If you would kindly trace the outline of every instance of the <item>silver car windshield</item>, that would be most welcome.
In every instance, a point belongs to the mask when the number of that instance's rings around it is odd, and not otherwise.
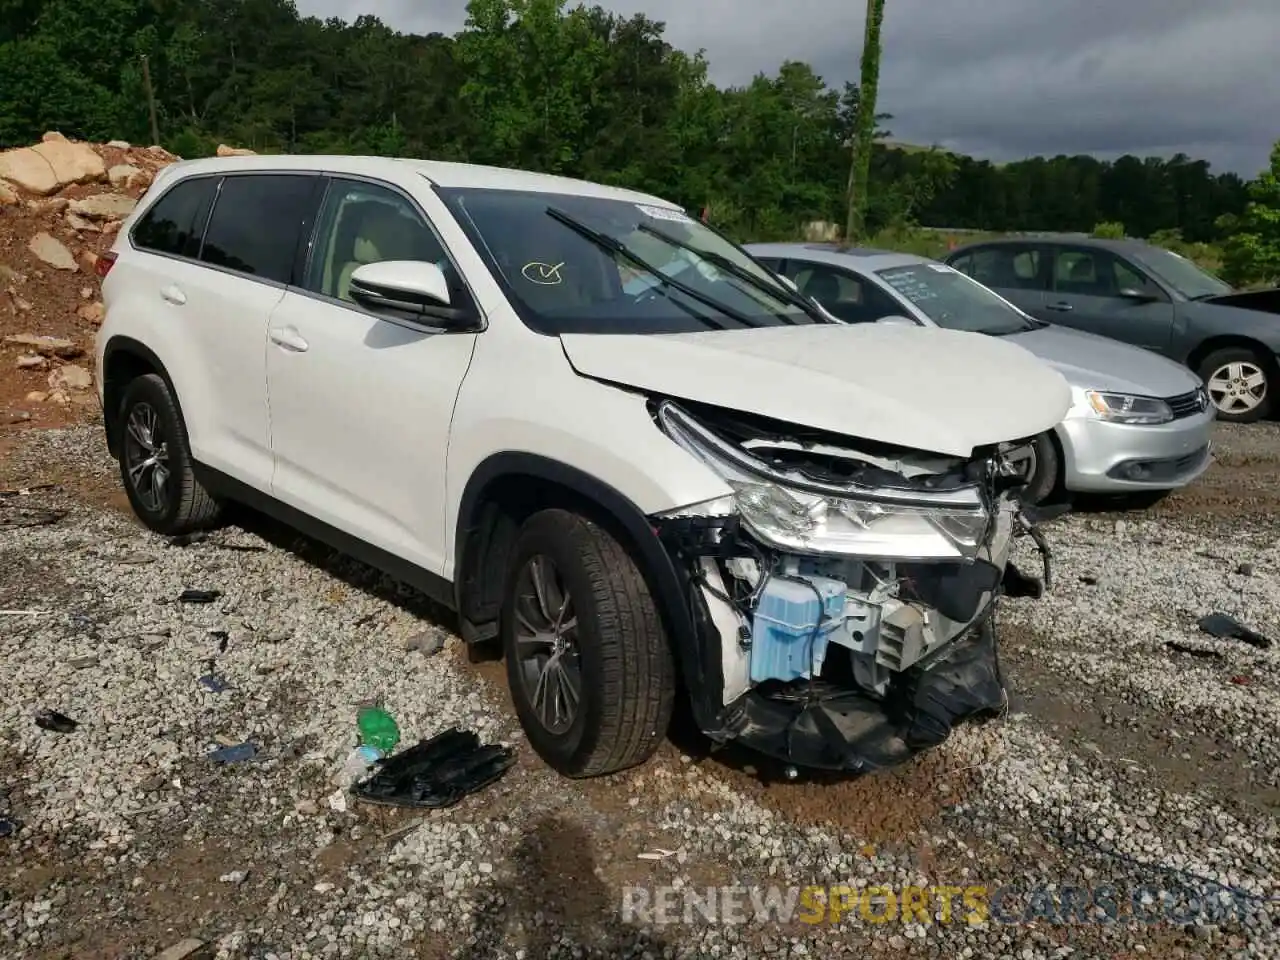
[[[1173,289],[1188,299],[1197,299],[1231,293],[1232,287],[1201,268],[1192,261],[1168,250],[1157,247],[1137,249],[1132,254],[1133,258]]]
[[[878,276],[900,295],[942,328],[995,335],[1006,335],[1034,329],[1035,324],[1019,311],[986,287],[948,266],[931,262],[878,270]]]

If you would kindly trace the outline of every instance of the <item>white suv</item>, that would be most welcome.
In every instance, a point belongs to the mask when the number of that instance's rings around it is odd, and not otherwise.
[[[836,325],[742,250],[665,200],[606,186],[510,170],[424,161],[324,156],[209,159],[173,164],[157,179],[104,260],[106,317],[97,345],[98,382],[110,446],[134,510],[151,529],[170,536],[215,523],[225,500],[246,502],[419,588],[454,609],[470,649],[503,653],[518,715],[532,745],[551,766],[572,777],[610,773],[645,760],[664,737],[678,692],[713,742],[740,741],[793,765],[855,770],[891,763],[946,736],[954,720],[998,707],[1003,695],[992,625],[996,597],[1036,585],[1005,566],[1020,517],[1002,450],[1055,425],[1071,403],[1066,381],[1023,349],[978,335],[930,329]]]

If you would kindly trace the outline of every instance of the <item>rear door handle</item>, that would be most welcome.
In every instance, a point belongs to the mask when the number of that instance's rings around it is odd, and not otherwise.
[[[269,332],[269,336],[272,342],[284,349],[294,352],[304,352],[309,349],[309,344],[298,332],[295,327],[272,328]]]
[[[164,300],[175,305],[183,305],[188,301],[182,290],[177,286],[172,284],[165,287],[160,290],[160,297]]]
[[[1049,304],[1046,309],[1059,312],[1069,312],[1073,310],[1073,305],[1066,302],[1057,302],[1059,303]]]

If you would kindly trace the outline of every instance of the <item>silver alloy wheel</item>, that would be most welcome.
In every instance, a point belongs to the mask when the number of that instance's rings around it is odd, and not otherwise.
[[[1014,469],[1019,477],[1029,484],[1034,477],[1038,466],[1038,460],[1034,442],[1028,443],[1007,455],[1005,459],[1008,465]]]
[[[1264,371],[1256,364],[1246,361],[1235,361],[1221,366],[1213,372],[1207,383],[1208,392],[1215,406],[1224,414],[1243,414],[1254,410],[1265,400],[1267,393],[1267,380]]]
[[[140,401],[131,408],[126,426],[124,449],[125,466],[130,483],[137,497],[148,511],[162,514],[169,504],[169,488],[170,470],[167,443],[162,434],[157,413],[151,405]]]
[[[581,664],[577,648],[577,621],[572,598],[565,587],[554,562],[544,555],[530,557],[521,569],[516,581],[515,625],[519,675],[533,710],[547,731],[553,734],[563,734],[573,725],[581,702],[582,680]]]

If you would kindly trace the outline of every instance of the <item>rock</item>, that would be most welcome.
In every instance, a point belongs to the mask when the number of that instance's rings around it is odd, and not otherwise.
[[[114,235],[119,229],[121,225],[121,221],[109,221],[102,226],[102,235],[105,237]]]
[[[55,269],[73,272],[77,270],[76,260],[67,247],[47,232],[40,232],[33,237],[27,246],[31,253],[44,263]]]
[[[26,277],[15,269],[5,264],[0,263],[0,280],[14,284],[21,284],[26,282]]]
[[[29,354],[19,356],[17,360],[17,367],[20,369],[43,369],[47,367],[48,361],[44,357]]]
[[[46,402],[49,398],[49,393],[34,391],[27,394],[25,398],[26,402],[39,403]]]
[[[11,414],[8,419],[8,424],[16,424],[29,421],[33,418],[30,413],[26,411],[18,411],[18,412]]]
[[[102,228],[72,212],[68,212],[66,218],[67,224],[74,230],[79,231],[100,232]]]
[[[92,298],[93,294],[93,288],[89,286],[81,287],[80,294],[81,298],[86,300]]]
[[[94,220],[121,220],[128,216],[136,205],[136,200],[120,194],[99,194],[71,202],[70,207],[72,212]]]
[[[118,164],[110,168],[107,173],[109,182],[116,187],[130,185],[136,178],[141,176],[143,172],[140,168],[131,164]]]
[[[103,303],[99,302],[85,304],[78,308],[77,314],[80,318],[88,323],[95,325],[100,325],[105,318],[105,307]]]
[[[156,955],[155,960],[186,960],[205,946],[204,942],[193,938],[188,938],[170,946],[160,953]]]
[[[3,343],[29,348],[44,356],[52,356],[64,359],[74,359],[84,354],[83,349],[74,342],[66,339],[28,334],[6,336]]]
[[[0,180],[0,206],[17,205],[20,201],[20,197],[7,182]]]
[[[97,255],[88,249],[81,252],[79,259],[80,265],[86,272],[94,273],[98,259]]]
[[[105,164],[90,144],[70,142],[60,136],[56,139],[50,139],[31,147],[23,147],[0,152],[0,178],[6,179],[32,193],[47,196],[68,185],[102,179],[106,173]]]
[[[42,142],[69,142],[64,135],[57,131],[47,131],[42,136]]]
[[[220,882],[236,884],[242,884],[247,878],[249,872],[242,870],[236,870],[224,874],[219,877]]]
[[[1242,562],[1237,566],[1236,573],[1241,576],[1248,577],[1253,576],[1254,568],[1252,564],[1247,562]]]
[[[131,149],[131,145],[129,142],[121,140],[111,140],[106,143],[107,147],[116,149],[125,150]]]
[[[56,197],[40,200],[33,200],[28,203],[28,208],[34,213],[41,215],[55,214],[63,212],[69,208],[70,204],[70,200],[60,197]]]
[[[28,312],[33,308],[31,303],[20,297],[15,294],[13,297],[13,304],[18,312]]]
[[[237,148],[222,144],[217,147],[216,155],[219,157],[244,156],[256,156],[256,152],[245,148]]]
[[[70,396],[61,390],[58,390],[48,394],[47,401],[59,405],[65,406],[71,404]]]
[[[48,380],[50,388],[58,392],[66,391],[89,390],[93,385],[92,375],[86,368],[73,364],[67,364],[57,368],[50,373]]]
[[[427,656],[433,655],[441,651],[444,646],[444,639],[438,632],[431,630],[426,630],[412,636],[405,641],[405,649],[409,652],[420,652]]]

